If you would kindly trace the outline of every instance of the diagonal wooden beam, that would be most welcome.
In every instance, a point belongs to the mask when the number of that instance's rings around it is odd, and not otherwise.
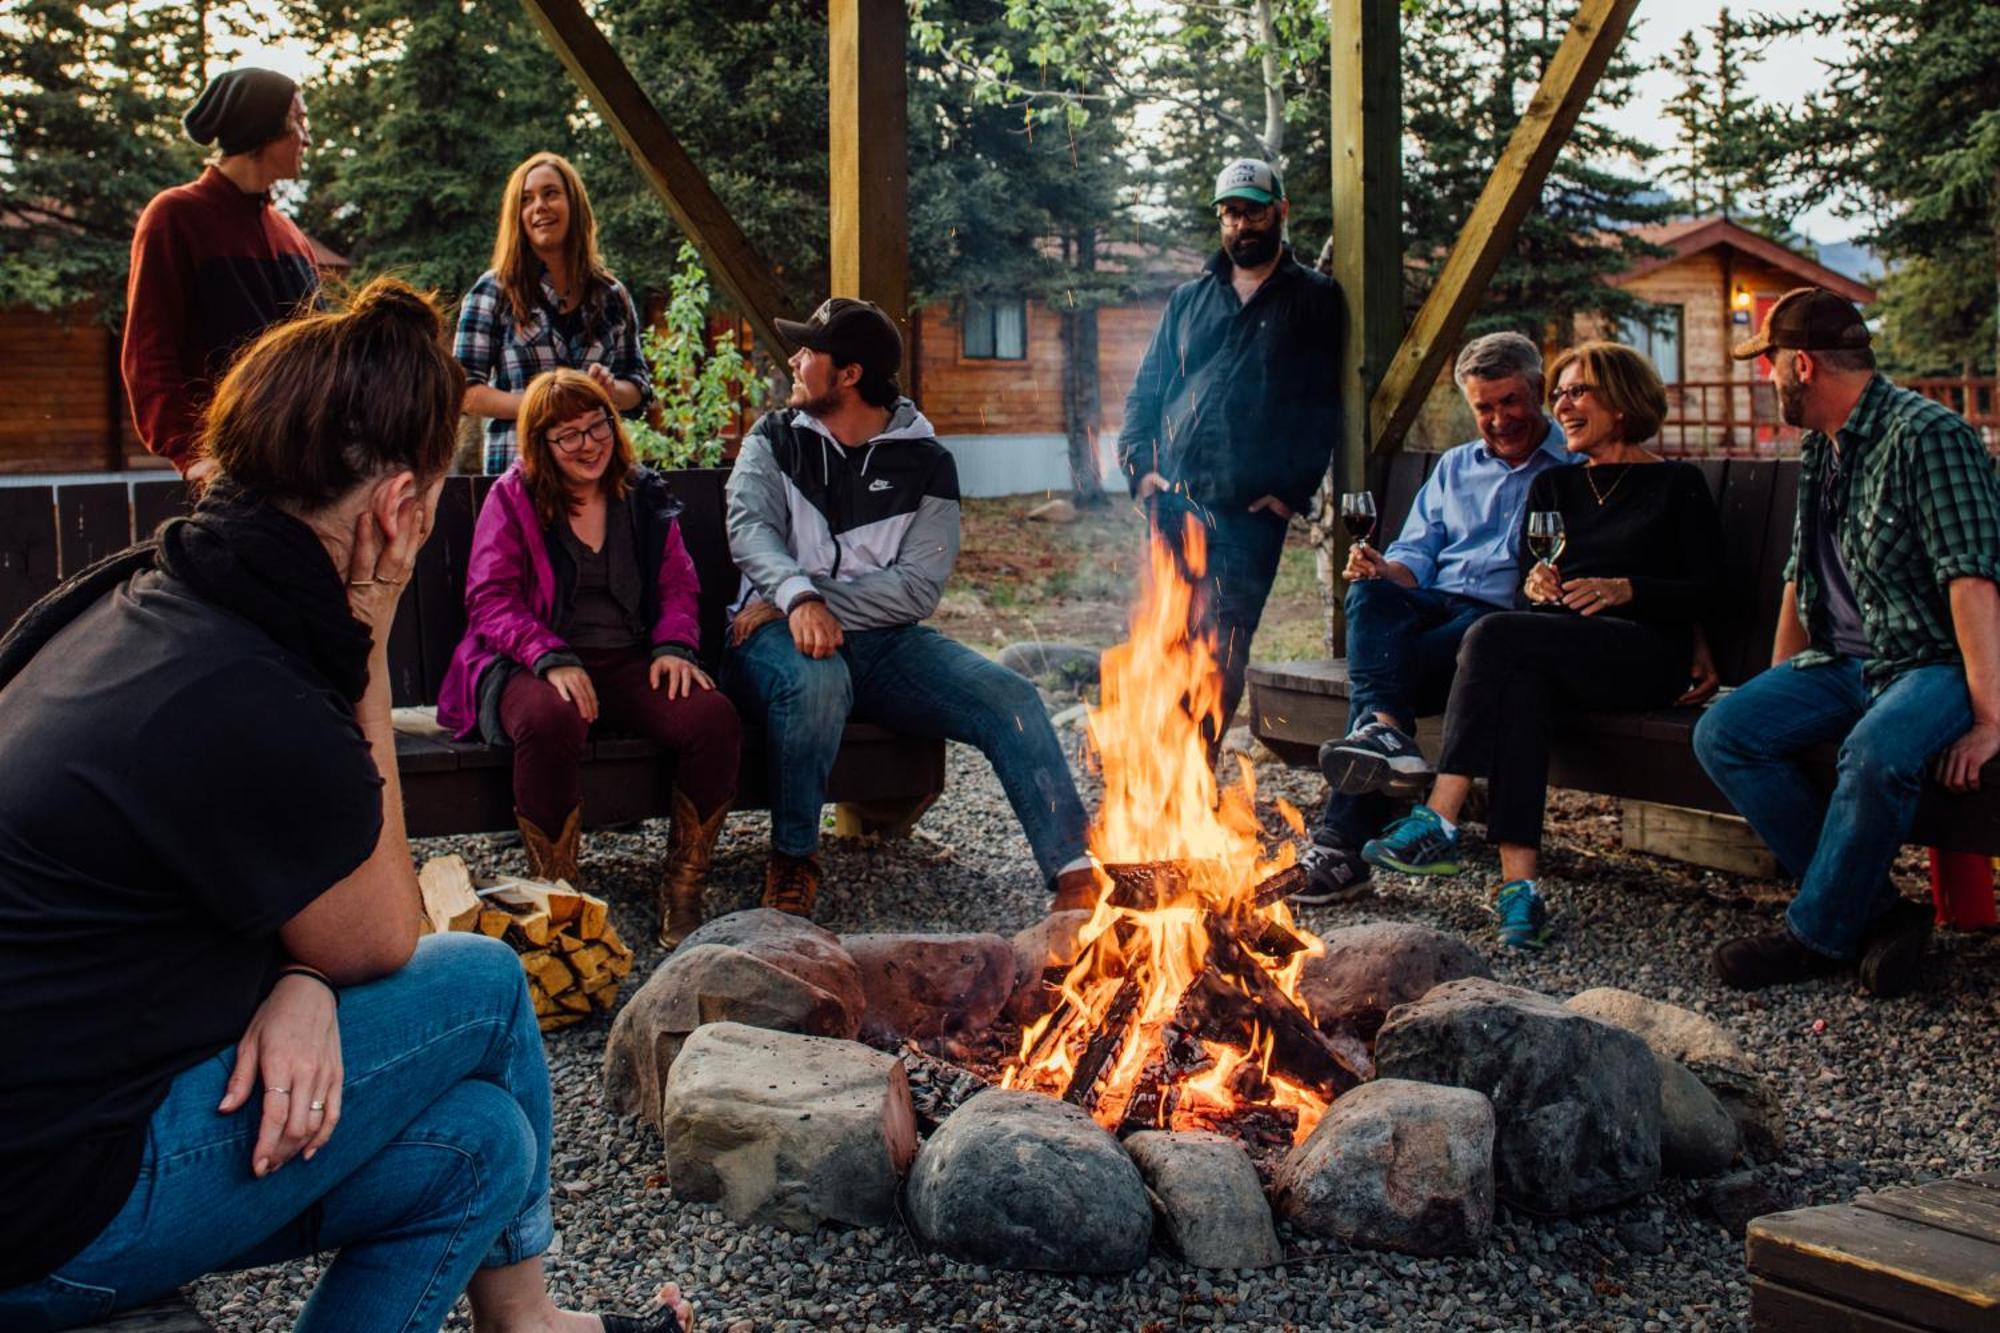
[[[1624,35],[1638,0],[1582,0],[1573,22],[1458,237],[1434,287],[1425,300],[1374,395],[1371,414],[1378,427],[1374,451],[1392,454],[1399,446],[1503,257],[1514,244],[1522,218],[1538,198],[1554,161]]]
[[[678,226],[697,247],[713,279],[750,323],[754,336],[781,362],[791,350],[774,325],[787,309],[767,263],[742,232],[649,99],[578,0],[523,0],[526,9],[560,60],[629,153]]]

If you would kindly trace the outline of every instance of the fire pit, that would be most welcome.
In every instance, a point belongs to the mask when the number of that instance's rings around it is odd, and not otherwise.
[[[1252,767],[1239,761],[1234,781],[1223,785],[1211,765],[1207,737],[1221,725],[1221,674],[1211,643],[1188,631],[1189,611],[1206,564],[1201,532],[1191,522],[1181,561],[1156,540],[1128,640],[1102,656],[1100,704],[1087,717],[1088,739],[1105,791],[1089,837],[1100,893],[1074,963],[1045,977],[1050,1011],[1027,1028],[1001,1085],[1047,1093],[1084,1108],[1108,1129],[1213,1128],[1249,1119],[1282,1128],[1286,1141],[1308,1134],[1333,1098],[1373,1076],[1369,1055],[1359,1039],[1322,1033],[1297,991],[1299,972],[1321,943],[1294,922],[1283,900],[1303,879],[1288,842],[1265,856]],[[1299,812],[1280,801],[1287,823],[1302,831]]]

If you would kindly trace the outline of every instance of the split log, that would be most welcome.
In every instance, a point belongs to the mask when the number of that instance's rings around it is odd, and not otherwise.
[[[1197,1037],[1171,1021],[1163,1026],[1157,1051],[1145,1064],[1116,1131],[1119,1137],[1147,1129],[1170,1128],[1184,1083],[1189,1078],[1212,1066],[1213,1062]]]
[[[425,863],[418,876],[425,920],[431,932],[467,931],[474,928],[481,910],[481,903],[474,890],[470,874],[462,858],[453,855],[435,858]]]
[[[1122,1046],[1125,1034],[1142,994],[1142,981],[1138,974],[1128,974],[1120,984],[1103,1018],[1090,1035],[1083,1054],[1079,1057],[1062,1099],[1088,1110],[1094,1102],[1095,1086],[1107,1066],[1113,1062]]]
[[[1210,936],[1210,962],[1183,997],[1174,1021],[1202,1038],[1250,1050],[1259,1028],[1271,1035],[1270,1070],[1330,1098],[1347,1091],[1374,1076],[1372,1063],[1358,1042],[1345,1042],[1322,1033],[1305,1011],[1278,988],[1225,919],[1213,916],[1206,922]]]

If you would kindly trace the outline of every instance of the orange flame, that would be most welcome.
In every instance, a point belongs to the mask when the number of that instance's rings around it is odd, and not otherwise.
[[[1290,996],[1307,957],[1324,951],[1319,941],[1296,926],[1283,902],[1254,906],[1251,893],[1261,882],[1295,863],[1289,841],[1266,857],[1257,813],[1254,771],[1248,761],[1234,755],[1234,781],[1222,786],[1211,764],[1209,738],[1221,729],[1222,676],[1211,637],[1190,631],[1190,612],[1207,562],[1203,531],[1190,519],[1178,566],[1174,552],[1157,536],[1151,545],[1148,578],[1131,620],[1129,639],[1102,655],[1100,704],[1087,715],[1087,736],[1103,773],[1104,798],[1088,836],[1101,896],[1078,940],[1082,952],[1060,986],[1061,1004],[1026,1030],[1018,1061],[1005,1072],[1003,1085],[1063,1094],[1092,1040],[1116,1039],[1116,1056],[1098,1078],[1094,1114],[1109,1127],[1120,1123],[1149,1061],[1161,1055],[1161,1031],[1208,963],[1210,943],[1202,918],[1209,911],[1246,923],[1269,922],[1298,934],[1308,946],[1267,973]],[[1231,1109],[1239,1103],[1229,1076],[1248,1060],[1260,1063],[1264,1103],[1296,1109],[1303,1135],[1325,1110],[1324,1098],[1269,1074],[1273,1035],[1259,1031],[1249,1052],[1204,1041],[1212,1066],[1180,1084],[1182,1109]],[[1114,902],[1112,868],[1171,862],[1183,878],[1167,901],[1139,909]],[[1297,811],[1281,802],[1280,813],[1294,828],[1304,824]]]

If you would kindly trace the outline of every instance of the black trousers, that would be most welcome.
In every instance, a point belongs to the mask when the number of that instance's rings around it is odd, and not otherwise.
[[[1445,715],[1440,772],[1489,780],[1488,841],[1538,847],[1541,840],[1546,792],[1550,728],[1554,710],[1608,710],[1667,706],[1688,687],[1692,639],[1686,628],[1665,629],[1603,615],[1587,617],[1564,611],[1499,612],[1480,618],[1465,634]]]

